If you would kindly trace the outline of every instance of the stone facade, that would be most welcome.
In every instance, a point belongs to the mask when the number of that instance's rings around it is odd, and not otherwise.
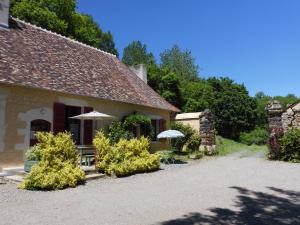
[[[268,114],[269,130],[270,135],[269,138],[269,143],[270,151],[269,158],[274,159],[279,155],[280,149],[279,140],[282,136],[284,132],[282,122],[283,107],[282,106],[277,100],[269,102],[266,108]]]
[[[290,127],[294,127],[300,129],[300,102],[297,103],[292,105],[288,107],[288,108],[282,115],[282,123],[284,131],[287,131]]]
[[[280,150],[279,141],[279,140],[288,129],[293,128],[299,128],[300,130],[300,101],[287,107],[288,108],[284,110],[282,106],[277,100],[269,102],[269,103],[266,108],[268,115],[269,129],[270,135],[269,139],[270,151],[270,158],[277,158],[278,155]]]
[[[216,149],[215,136],[214,124],[213,119],[213,115],[210,110],[205,110],[200,116],[200,127],[199,132],[201,137],[201,141],[200,150],[202,151],[206,151],[206,153],[211,155],[215,153]]]

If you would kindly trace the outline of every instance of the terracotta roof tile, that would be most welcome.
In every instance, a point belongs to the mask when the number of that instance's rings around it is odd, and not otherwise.
[[[16,19],[12,19],[10,29],[0,29],[0,82],[50,90],[93,97],[134,104],[141,105],[173,111],[180,111],[161,97],[117,58],[113,55],[62,36]]]

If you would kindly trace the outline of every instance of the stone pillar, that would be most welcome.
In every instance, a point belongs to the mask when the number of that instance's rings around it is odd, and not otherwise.
[[[201,114],[199,119],[200,125],[199,134],[200,132],[201,140],[200,151],[204,151],[206,154],[211,155],[215,154],[216,153],[215,134],[213,118],[213,116],[210,110],[207,109]]]
[[[270,152],[269,153],[269,158],[271,159],[275,159],[279,157],[280,151],[279,139],[283,136],[284,132],[282,121],[282,117],[283,109],[282,105],[276,100],[269,102],[266,108],[268,114],[269,130],[270,135],[269,138],[269,148]]]

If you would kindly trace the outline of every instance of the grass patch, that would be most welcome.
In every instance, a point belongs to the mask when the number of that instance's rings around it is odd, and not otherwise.
[[[267,153],[268,149],[266,145],[259,146],[257,145],[253,145],[249,146],[241,143],[239,143],[230,139],[227,139],[220,136],[217,136],[217,145],[218,155],[222,156],[227,155],[232,153],[237,152],[244,150],[248,151],[251,153],[262,152]]]

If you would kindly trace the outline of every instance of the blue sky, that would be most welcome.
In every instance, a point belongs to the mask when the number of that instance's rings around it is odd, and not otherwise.
[[[260,90],[270,95],[285,95],[289,93],[293,93],[300,97],[300,0],[146,0],[78,0],[78,11],[91,14],[105,32],[110,30],[114,36],[116,45],[121,55],[124,47],[134,40],[139,40],[146,44],[149,51],[153,52],[158,60],[160,53],[174,44],[178,44],[182,48],[191,50],[200,68],[200,76],[207,78],[212,75],[219,76],[227,76],[240,83],[244,83],[252,96]]]

